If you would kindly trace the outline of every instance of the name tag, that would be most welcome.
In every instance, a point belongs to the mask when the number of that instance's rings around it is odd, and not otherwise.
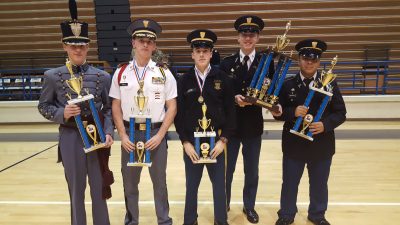
[[[128,86],[128,83],[120,83],[119,86]]]

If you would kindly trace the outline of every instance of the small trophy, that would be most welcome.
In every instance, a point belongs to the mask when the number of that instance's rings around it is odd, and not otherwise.
[[[83,87],[83,80],[81,75],[78,79],[74,74],[71,63],[67,58],[66,66],[71,76],[71,79],[65,81],[67,85],[73,92],[77,94],[77,98],[72,98],[71,94],[67,92],[66,96],[71,100],[66,101],[69,105],[74,104],[81,104],[85,102],[89,103],[91,113],[93,117],[95,124],[87,124],[87,122],[82,120],[81,115],[74,116],[75,120],[83,141],[84,145],[84,149],[85,153],[87,153],[105,147],[106,138],[94,101],[94,96],[88,92],[89,91],[85,89],[86,95],[81,95]],[[99,134],[100,141],[98,139],[97,134]]]
[[[291,26],[291,20],[286,25],[286,29],[284,34],[277,37],[275,47],[271,49],[267,49],[262,55],[260,62],[251,82],[250,86],[247,88],[247,92],[244,101],[263,107],[275,112],[279,112],[279,107],[276,105],[278,100],[278,96],[283,83],[285,79],[287,73],[292,61],[291,57],[292,53],[288,56],[280,52],[289,44],[290,40],[286,36]],[[275,72],[271,81],[266,75],[269,71],[270,65],[275,57],[279,57],[279,62],[275,68]]]
[[[331,68],[327,72],[323,71],[321,73],[321,78],[314,82],[310,83],[310,89],[306,98],[304,105],[305,107],[309,107],[311,101],[314,95],[315,91],[319,92],[325,95],[325,96],[316,114],[315,119],[311,114],[307,114],[303,119],[300,115],[296,120],[294,127],[290,131],[291,133],[299,136],[308,140],[313,141],[312,133],[309,130],[306,134],[306,131],[311,122],[318,122],[321,118],[324,111],[332,95],[332,91],[333,87],[329,84],[338,76],[332,72],[333,69],[337,62],[337,56],[335,56],[331,62]],[[302,122],[303,125],[302,130],[298,131]]]
[[[129,129],[129,138],[132,143],[136,143],[134,151],[129,153],[129,161],[126,166],[132,166],[141,167],[145,166],[150,168],[152,164],[150,157],[150,150],[144,147],[146,141],[150,140],[151,132],[151,115],[149,114],[149,110],[146,110],[147,113],[144,112],[147,106],[148,98],[144,94],[143,88],[144,86],[144,80],[139,80],[139,89],[136,96],[134,98],[135,103],[139,111],[136,115],[135,111],[132,107],[132,115],[130,116]],[[145,141],[139,141],[135,142],[135,125],[139,125],[138,126],[139,131],[145,131]],[[145,123],[135,123],[135,119],[145,119]]]
[[[202,108],[203,115],[202,119],[198,119],[199,126],[204,130],[201,132],[199,132],[199,127],[196,128],[197,132],[194,132],[195,144],[195,149],[198,156],[200,156],[200,159],[194,162],[195,164],[208,163],[215,163],[218,161],[215,159],[211,159],[210,154],[210,149],[212,150],[213,149],[215,145],[215,141],[216,133],[213,129],[213,127],[210,127],[211,121],[211,119],[207,119],[206,116],[207,107],[205,103],[203,103]],[[200,138],[209,138],[209,143],[205,142],[204,142],[200,144]],[[209,126],[211,131],[206,131]]]

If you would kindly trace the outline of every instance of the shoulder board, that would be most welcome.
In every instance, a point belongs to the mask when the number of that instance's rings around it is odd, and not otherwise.
[[[291,75],[293,76],[289,76],[285,77],[285,81],[287,81],[295,79],[296,75]]]

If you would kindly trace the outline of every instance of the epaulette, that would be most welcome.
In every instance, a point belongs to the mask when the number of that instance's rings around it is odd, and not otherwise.
[[[234,53],[230,55],[223,58],[223,60],[227,59],[231,57],[235,57],[236,53]]]
[[[291,80],[295,79],[296,75],[292,75],[285,77],[285,81],[284,79],[285,82]]]

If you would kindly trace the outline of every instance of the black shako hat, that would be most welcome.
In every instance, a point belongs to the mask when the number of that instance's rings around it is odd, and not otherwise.
[[[148,19],[141,18],[137,19],[132,22],[131,23],[127,29],[127,31],[131,36],[133,38],[139,37],[148,38],[156,40],[158,35],[161,34],[162,29],[160,25],[155,21],[151,19]]]
[[[235,29],[239,32],[244,32],[244,33],[248,32],[253,33],[259,33],[264,27],[264,23],[262,19],[260,17],[251,15],[245,15],[240,17],[235,21],[234,25]]]
[[[60,24],[62,32],[63,37],[62,38],[62,42],[66,44],[73,45],[84,45],[89,44],[90,40],[88,36],[88,24],[85,22],[78,21],[77,6],[75,0],[69,0],[69,9],[72,21],[65,21]]]
[[[213,31],[205,29],[196,29],[198,30],[194,30],[187,35],[187,42],[190,43],[192,48],[213,48],[214,44],[217,40],[217,36]]]
[[[327,44],[323,41],[316,39],[308,39],[300,41],[296,44],[295,49],[299,52],[299,56],[301,56],[312,59],[319,59],[321,56],[323,52],[327,50]]]

